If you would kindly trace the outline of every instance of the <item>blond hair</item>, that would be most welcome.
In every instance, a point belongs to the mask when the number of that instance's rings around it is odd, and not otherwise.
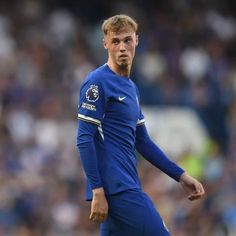
[[[130,17],[130,16],[122,14],[118,15],[116,15],[109,18],[105,20],[104,21],[102,25],[102,30],[105,36],[108,32],[112,32],[119,33],[120,31],[121,30],[126,27],[129,27],[136,32],[138,28],[138,25],[135,20]]]

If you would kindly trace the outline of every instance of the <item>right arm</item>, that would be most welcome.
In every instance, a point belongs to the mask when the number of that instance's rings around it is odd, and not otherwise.
[[[105,220],[108,212],[108,206],[103,187],[101,176],[99,172],[97,155],[94,142],[94,137],[97,131],[103,117],[105,110],[106,102],[104,90],[100,80],[94,74],[90,74],[85,82],[81,88],[78,115],[78,127],[77,142],[77,146],[79,150],[81,161],[89,184],[92,190],[92,198],[90,219],[99,223]]]
[[[92,189],[101,188],[102,186],[102,182],[100,174],[98,169],[97,156],[94,143],[94,136],[97,130],[97,125],[96,125],[82,120],[78,120],[78,131],[77,142],[77,146],[79,150],[80,156],[85,173],[89,183]]]
[[[100,223],[106,219],[108,211],[108,206],[104,191],[100,174],[98,168],[97,157],[94,142],[94,136],[97,130],[97,125],[84,121],[80,120],[78,122],[78,127],[77,146],[79,150],[80,156],[85,173],[93,192],[93,197],[92,201],[91,208],[90,220]]]

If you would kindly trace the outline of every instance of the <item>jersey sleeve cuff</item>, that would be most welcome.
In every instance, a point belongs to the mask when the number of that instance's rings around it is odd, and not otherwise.
[[[186,172],[184,171],[186,170],[184,170],[181,168],[179,168],[178,172],[174,179],[178,182],[180,182],[181,175]]]
[[[92,191],[93,190],[99,188],[103,188],[103,184],[102,183],[98,183],[96,184],[90,184],[91,186]]]

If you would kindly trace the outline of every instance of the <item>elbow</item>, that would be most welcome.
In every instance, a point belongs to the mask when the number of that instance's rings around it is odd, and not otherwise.
[[[88,134],[82,134],[78,133],[77,138],[77,140],[76,144],[78,149],[81,148],[85,147],[83,146],[88,144],[90,143],[93,143],[94,139],[93,141],[93,136]]]
[[[84,121],[79,120],[77,133],[77,137],[76,144],[78,148],[84,147],[87,143],[91,143],[94,142],[94,138],[97,128],[97,126],[89,123],[87,122],[82,122]]]
[[[79,133],[77,134],[76,145],[78,149],[79,147],[83,142],[83,139],[81,134]]]
[[[142,152],[143,148],[146,148],[147,144],[151,143],[153,141],[149,138],[151,137],[146,137],[141,139],[140,139],[136,141],[136,149],[140,152]]]
[[[81,143],[81,142],[77,139],[76,145],[79,150]]]

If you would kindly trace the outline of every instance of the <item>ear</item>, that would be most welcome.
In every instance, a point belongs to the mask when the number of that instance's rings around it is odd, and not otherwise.
[[[107,45],[106,40],[107,39],[103,38],[103,45],[106,50],[107,50]]]
[[[136,35],[136,47],[139,43],[139,37],[140,36]]]

